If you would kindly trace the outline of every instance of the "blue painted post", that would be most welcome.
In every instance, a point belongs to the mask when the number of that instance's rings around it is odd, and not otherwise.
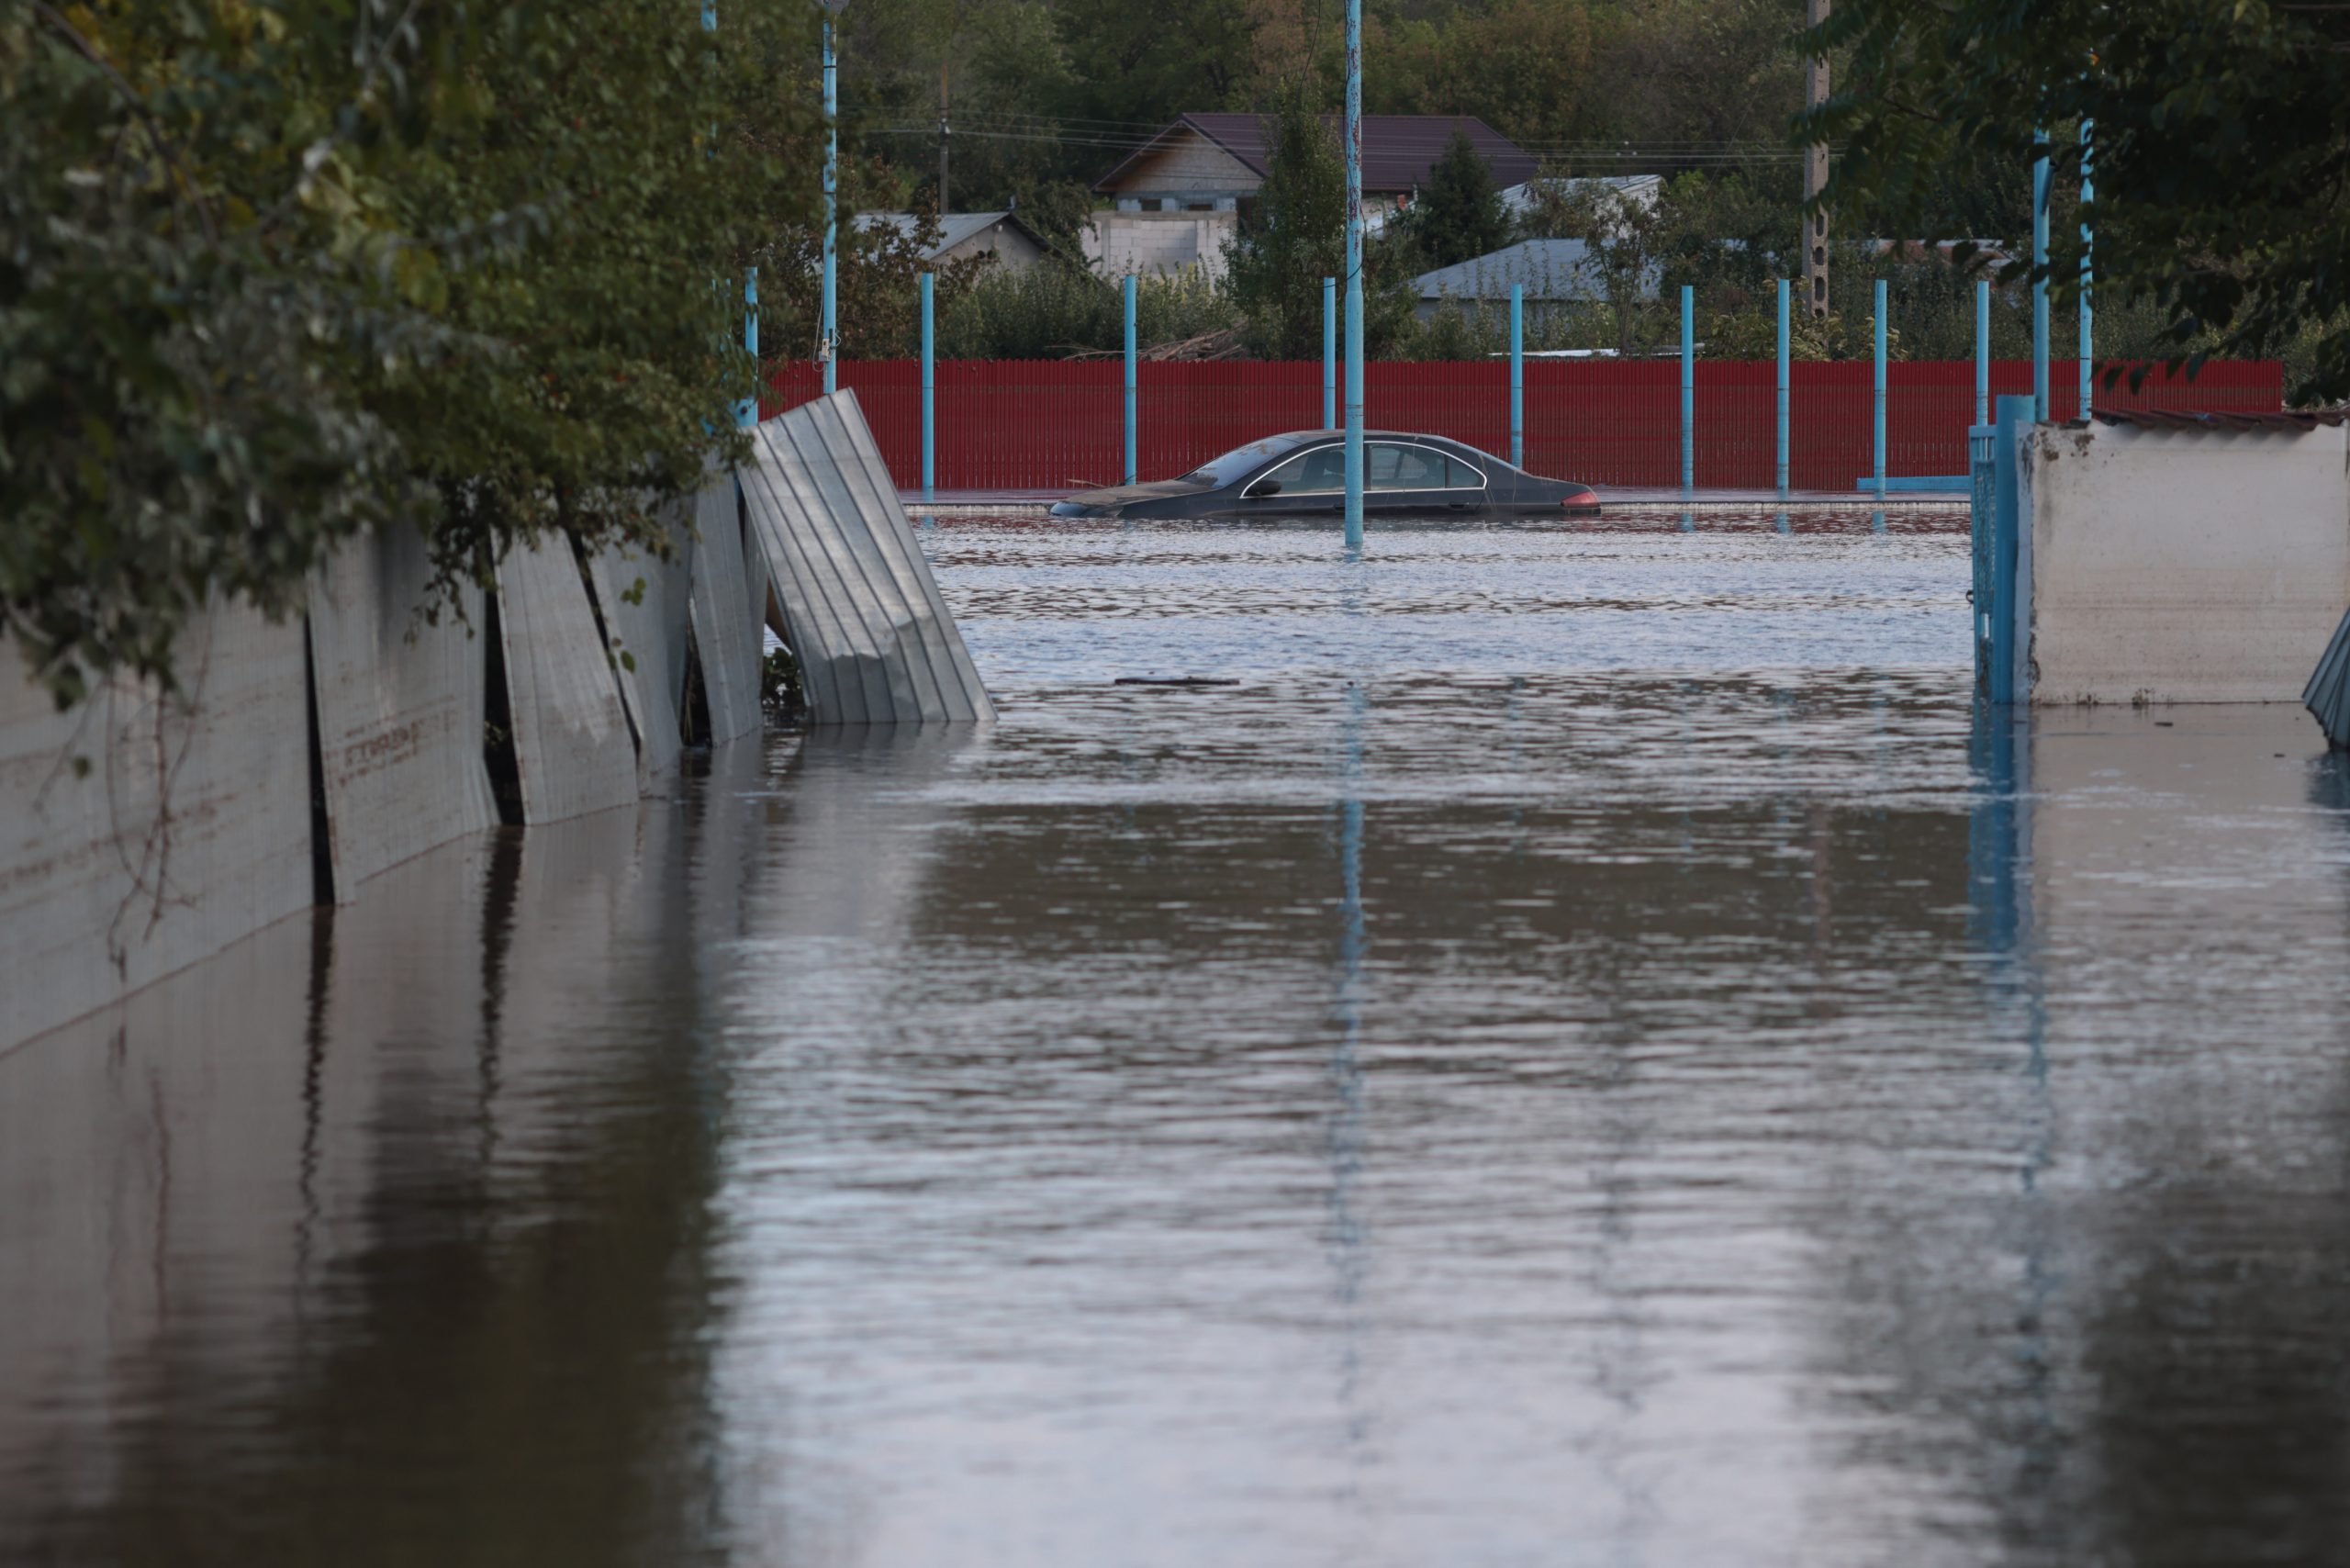
[[[1975,398],[1976,403],[1975,424],[1984,425],[1990,423],[1990,306],[1991,286],[1987,280],[1978,280],[1975,288]]]
[[[1790,371],[1790,281],[1784,278],[1777,281],[1776,486],[1779,497],[1785,498],[1789,492],[1791,377]]]
[[[2032,260],[2035,275],[2032,286],[2033,387],[2037,420],[2045,421],[2050,418],[2050,339],[2049,305],[2045,268],[2048,261],[2050,174],[2049,145],[2043,133],[2037,140],[2033,165]]]
[[[1522,468],[1524,464],[1523,390],[1523,285],[1512,284],[1510,302],[1510,431],[1512,465]]]
[[[2082,247],[2077,335],[2078,385],[2077,416],[2085,420],[2091,415],[2093,389],[2092,271],[2093,231],[2086,220],[2079,226]],[[2081,203],[2086,208],[2093,198],[2092,141],[2093,121],[2084,118],[2081,127]]]
[[[2020,514],[2015,450],[2018,427],[2036,419],[2035,398],[2005,395],[1997,400],[1994,465],[1995,468],[1991,573],[1992,584],[1989,699],[1996,703],[2012,703],[2016,698],[2016,636],[2018,619]]]
[[[1878,498],[1882,504],[1887,489],[1887,456],[1886,420],[1887,400],[1887,282],[1880,278],[1874,284],[1874,481]]]
[[[1681,289],[1681,428],[1682,488],[1685,494],[1694,488],[1694,287],[1685,284]]]
[[[934,498],[935,465],[934,274],[926,272],[920,275],[922,370],[923,491],[925,501]]]
[[[1124,332],[1125,483],[1136,484],[1138,476],[1136,408],[1137,395],[1136,279],[1129,273],[1123,281]]]
[[[1337,429],[1337,333],[1336,278],[1326,276],[1323,281],[1324,329],[1322,429]]]
[[[759,358],[757,268],[752,267],[747,271],[744,288],[744,345],[752,367],[754,385],[751,396],[737,408],[738,424],[746,429],[755,427],[759,418]]]
[[[1361,0],[1348,0],[1345,36],[1346,71],[1345,148],[1346,198],[1346,401],[1344,535],[1348,547],[1360,547],[1363,529],[1364,451],[1363,296],[1361,274],[1363,242],[1361,167]]]
[[[825,216],[822,267],[822,318],[819,353],[822,367],[823,390],[827,395],[837,389],[837,280],[836,259],[837,198],[837,67],[833,22],[829,9],[822,24],[822,104],[826,132],[826,146],[822,179]]]

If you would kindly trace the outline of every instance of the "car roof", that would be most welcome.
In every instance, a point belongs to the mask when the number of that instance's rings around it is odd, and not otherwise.
[[[1464,442],[1425,432],[1382,430],[1365,430],[1365,440],[1406,442],[1437,446],[1461,453],[1486,462],[1506,465],[1505,460]],[[1287,443],[1282,453],[1314,442],[1341,439],[1345,432],[1340,429],[1322,429],[1284,432],[1265,440]]]

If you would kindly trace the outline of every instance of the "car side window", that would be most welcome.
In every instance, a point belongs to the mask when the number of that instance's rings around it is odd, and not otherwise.
[[[1446,458],[1440,454],[1424,447],[1376,442],[1369,444],[1366,455],[1366,488],[1376,490],[1401,489],[1435,489],[1446,487]]]
[[[1447,456],[1446,460],[1447,473],[1446,486],[1449,488],[1465,488],[1475,489],[1483,487],[1485,480],[1482,472],[1472,465],[1455,457]]]
[[[1344,484],[1343,448],[1333,445],[1314,449],[1289,460],[1251,484],[1250,488],[1269,478],[1279,483],[1279,494],[1285,497],[1341,490]]]

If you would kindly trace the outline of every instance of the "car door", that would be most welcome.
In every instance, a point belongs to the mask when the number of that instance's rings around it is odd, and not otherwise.
[[[1446,511],[1450,498],[1447,457],[1441,451],[1416,443],[1392,442],[1366,442],[1365,464],[1365,509],[1367,512],[1431,515]]]
[[[1300,452],[1244,485],[1233,514],[1240,518],[1319,515],[1337,510],[1343,504],[1344,458],[1342,446],[1333,442]]]

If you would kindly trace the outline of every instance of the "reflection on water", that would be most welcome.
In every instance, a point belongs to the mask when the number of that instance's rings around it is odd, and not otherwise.
[[[40,1562],[1442,1563],[2325,1562],[2350,1556],[2349,1249],[2350,779],[2289,711],[2055,712],[2024,725],[1970,715],[1964,534],[1899,514],[1871,527],[1375,531],[1360,561],[1310,532],[946,523],[924,534],[1005,714],[991,731],[811,736],[721,755],[681,800],[455,847],[393,872],[357,905],[279,927],[106,1016],[0,1059],[0,1558]],[[1220,675],[1234,688],[1113,687],[1134,673]]]

